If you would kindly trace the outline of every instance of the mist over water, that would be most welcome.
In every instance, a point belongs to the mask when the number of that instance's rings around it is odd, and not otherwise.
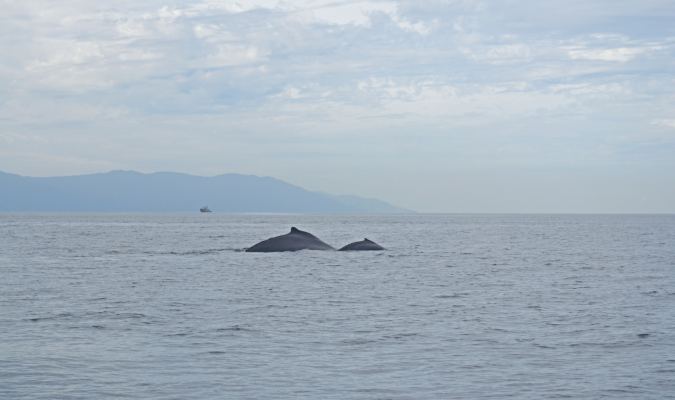
[[[0,399],[90,399],[94,398],[193,399],[323,399],[556,398],[595,399],[599,398],[654,399],[673,398],[675,383],[675,215],[434,215],[372,216],[214,215],[82,215],[0,215]],[[348,252],[246,253],[241,250],[269,237],[287,233],[292,225],[310,232],[336,248],[367,237],[389,249],[383,252]]]

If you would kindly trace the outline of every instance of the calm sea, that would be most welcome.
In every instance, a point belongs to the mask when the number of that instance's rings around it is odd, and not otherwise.
[[[0,215],[0,399],[500,399],[504,398],[639,399],[675,399],[675,216],[545,215],[442,215],[372,216],[220,215],[216,213],[201,215]],[[337,247],[367,237],[388,248],[385,252],[312,252],[257,254],[240,251],[263,239],[285,233],[294,225]]]

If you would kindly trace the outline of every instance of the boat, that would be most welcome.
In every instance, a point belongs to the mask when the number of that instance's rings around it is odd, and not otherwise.
[[[200,208],[200,212],[203,213],[210,213],[212,212],[209,208],[208,206],[203,206],[205,207]]]

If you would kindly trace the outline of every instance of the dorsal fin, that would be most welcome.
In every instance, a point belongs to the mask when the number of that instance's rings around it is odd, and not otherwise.
[[[372,242],[372,241],[367,238],[364,238],[364,241],[369,242],[373,243]]]
[[[300,230],[295,227],[291,227],[291,233],[296,233],[301,232]]]

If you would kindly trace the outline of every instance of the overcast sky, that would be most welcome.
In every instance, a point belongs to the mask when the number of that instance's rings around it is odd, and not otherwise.
[[[273,176],[313,190],[375,197],[421,211],[454,212],[675,212],[675,2],[671,0],[509,0],[345,1],[206,0],[184,1],[0,0],[0,170],[26,175],[46,176],[130,169],[146,172],[171,171],[210,175],[232,172]]]

